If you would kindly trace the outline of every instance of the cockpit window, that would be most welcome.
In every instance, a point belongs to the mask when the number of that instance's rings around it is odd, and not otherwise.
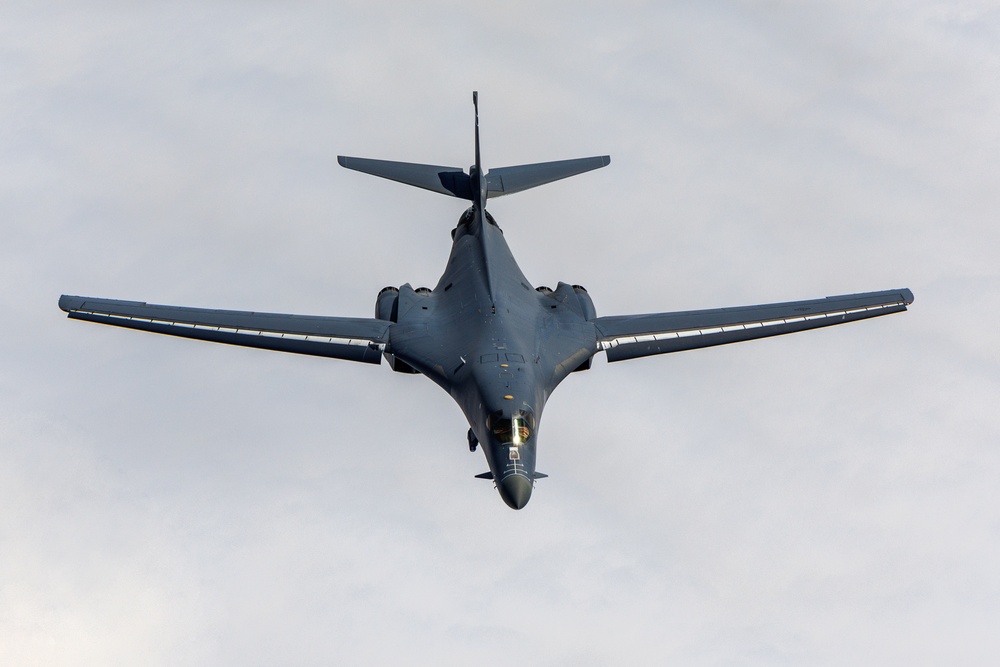
[[[505,417],[499,412],[493,413],[490,417],[488,424],[493,435],[500,443],[517,446],[526,442],[530,439],[534,426],[533,416],[528,411],[519,411],[509,418]]]

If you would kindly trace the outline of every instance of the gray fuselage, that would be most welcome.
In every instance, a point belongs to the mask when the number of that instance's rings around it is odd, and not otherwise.
[[[415,292],[408,284],[400,287],[394,325],[385,351],[439,384],[458,402],[482,448],[501,496],[508,505],[519,510],[529,500],[536,472],[538,425],[545,403],[554,388],[572,371],[587,367],[598,348],[589,296],[580,288],[561,283],[555,291],[536,291],[521,272],[493,218],[474,207],[466,211],[453,233],[454,241],[446,269],[434,290]]]

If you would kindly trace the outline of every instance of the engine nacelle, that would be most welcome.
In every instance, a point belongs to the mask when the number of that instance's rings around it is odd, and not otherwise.
[[[588,321],[596,318],[596,309],[590,296],[586,289],[580,285],[572,285],[573,289],[579,302],[585,318]],[[575,372],[588,370],[591,368],[593,357],[590,357],[582,364],[573,371]]]
[[[377,296],[375,307],[375,316],[377,319],[396,322],[398,318],[398,304],[399,290],[395,287],[389,286],[382,289]]]
[[[545,286],[535,287],[536,292],[544,296],[551,298],[554,302],[559,303],[575,312],[588,321],[596,318],[596,309],[586,289],[580,285],[570,285],[560,281],[555,291]],[[556,304],[550,304],[554,309]]]
[[[586,289],[580,285],[571,285],[560,281],[555,291],[545,286],[535,287],[536,291],[544,297],[548,297],[551,301],[546,302],[550,308],[564,307],[575,313],[587,321],[596,319],[596,309],[590,296]],[[593,357],[589,357],[572,372],[587,370],[591,368]]]
[[[590,296],[586,289],[580,285],[572,285],[573,290],[576,295],[585,319],[589,321],[596,318],[596,309]]]
[[[394,323],[398,321],[399,296],[399,288],[389,286],[382,289],[377,296],[375,307],[375,315],[377,319],[389,321]],[[384,352],[383,355],[393,371],[402,373],[415,374],[419,372],[390,352]]]

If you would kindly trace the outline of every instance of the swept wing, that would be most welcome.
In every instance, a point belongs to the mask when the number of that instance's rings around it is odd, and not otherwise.
[[[376,364],[381,363],[381,349],[387,341],[390,322],[376,319],[312,316],[194,308],[151,304],[141,302],[62,295],[58,306],[68,313],[69,318],[201,340],[310,355],[330,357]]]
[[[730,343],[828,326],[904,311],[913,300],[913,294],[908,288],[884,291],[835,296],[811,300],[705,310],[633,315],[598,317],[593,320],[598,332],[599,345],[606,351],[609,362]]]

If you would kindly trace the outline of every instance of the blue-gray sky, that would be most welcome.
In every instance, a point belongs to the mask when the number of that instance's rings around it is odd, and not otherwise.
[[[5,3],[0,12],[0,369],[0,663],[21,665],[520,664],[991,664],[1000,648],[1000,417],[1000,225],[1000,13],[993,2],[430,3]],[[601,315],[736,305],[906,286],[917,294],[911,312],[864,323],[745,344],[609,365],[570,377],[550,401],[540,435],[539,468],[548,473],[525,510],[513,513],[477,474],[486,463],[466,450],[463,415],[433,383],[380,368],[178,340],[66,321],[55,305],[60,292],[211,307],[368,316],[381,286],[436,283],[463,203],[337,168],[336,154],[459,165],[471,163],[472,89],[480,90],[484,162],[493,166],[611,153],[610,168],[494,202],[490,207],[533,284],[584,283]]]

